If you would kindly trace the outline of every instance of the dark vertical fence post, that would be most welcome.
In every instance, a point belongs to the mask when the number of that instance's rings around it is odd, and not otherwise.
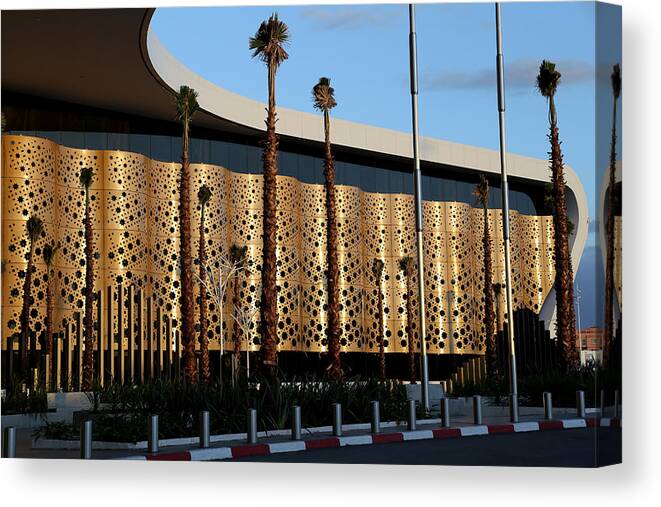
[[[105,291],[99,290],[96,295],[97,306],[96,317],[96,324],[97,362],[95,370],[98,381],[101,386],[104,386],[105,358],[104,360],[105,348],[105,314],[103,310],[105,302]]]
[[[137,328],[138,350],[138,379],[141,384],[145,379],[145,369],[144,365],[145,361],[145,337],[144,314],[144,288],[141,288],[138,293],[137,308]]]
[[[119,284],[117,288],[117,320],[118,342],[118,370],[117,377],[120,383],[124,385],[125,379],[125,368],[124,345],[125,328],[124,319],[124,314],[123,312],[125,303],[124,298],[124,289],[122,284]]]
[[[135,365],[135,321],[136,317],[135,312],[135,289],[133,284],[128,286],[127,293],[127,321],[126,325],[127,333],[127,354],[128,364],[126,377],[128,382],[131,383],[134,381]]]

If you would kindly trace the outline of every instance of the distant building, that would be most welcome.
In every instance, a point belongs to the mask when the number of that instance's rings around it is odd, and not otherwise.
[[[587,361],[592,360],[597,362],[601,362],[603,353],[602,351],[604,335],[604,331],[603,328],[595,327],[591,327],[579,330],[578,329],[576,345],[580,350],[581,364],[586,364]]]

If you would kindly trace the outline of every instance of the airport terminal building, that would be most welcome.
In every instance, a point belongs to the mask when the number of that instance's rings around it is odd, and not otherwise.
[[[262,144],[264,136],[264,105],[223,89],[189,70],[162,46],[149,26],[154,9],[2,11],[2,110],[7,122],[2,137],[2,348],[4,365],[16,349],[28,247],[24,225],[30,215],[40,216],[46,228],[37,245],[31,318],[34,350],[44,329],[47,272],[39,251],[50,240],[61,244],[54,262],[56,328],[59,360],[76,375],[84,285],[83,191],[77,180],[82,167],[93,167],[92,204],[96,255],[95,356],[99,370],[136,379],[154,372],[154,361],[162,368],[176,367],[181,351],[178,324],[178,173],[181,156],[181,125],[175,121],[173,91],[185,83],[199,92],[200,108],[191,125],[191,195],[205,183],[213,192],[206,216],[207,257],[213,264],[233,245],[246,246],[254,270],[229,285],[240,284],[240,305],[255,309],[259,303],[262,231]],[[406,339],[405,286],[397,261],[408,254],[416,258],[411,135],[334,118],[332,136],[337,175],[342,351],[354,374],[372,370],[379,347],[378,289],[384,293],[386,351],[395,377],[404,370]],[[471,375],[479,375],[484,348],[483,297],[482,209],[475,206],[473,189],[483,173],[491,184],[489,222],[493,239],[494,283],[504,283],[498,152],[424,137],[421,141],[427,336],[431,378],[443,378],[469,362]],[[281,366],[295,372],[321,367],[327,346],[325,196],[323,170],[323,124],[319,116],[279,107],[278,256],[278,334]],[[548,161],[509,154],[514,309],[520,360],[529,363],[553,361],[554,344],[548,331],[554,317],[553,220],[545,206],[545,185],[549,177]],[[229,318],[233,308],[231,288],[222,309],[210,302],[209,338],[215,361],[239,339],[243,352],[259,350],[258,311],[250,336],[237,336]],[[578,265],[587,234],[587,199],[577,175],[566,166],[569,214],[576,227],[571,239],[574,267]],[[498,328],[501,335],[506,316],[504,292],[495,287]],[[193,245],[198,243],[199,206],[192,201]],[[370,266],[377,257],[385,262],[385,277],[377,281]]]

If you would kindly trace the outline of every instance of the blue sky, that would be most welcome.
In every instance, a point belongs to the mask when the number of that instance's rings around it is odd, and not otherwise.
[[[321,75],[331,77],[339,106],[332,112],[336,117],[406,132],[411,132],[408,72],[408,14],[406,5],[339,5],[329,6],[242,7],[232,8],[158,8],[151,26],[167,48],[194,71],[225,88],[257,100],[266,99],[266,73],[262,63],[249,57],[248,40],[263,19],[276,10],[291,31],[290,56],[278,72],[277,97],[279,105],[312,112],[311,89]],[[543,58],[556,62],[563,77],[556,99],[565,164],[571,165],[581,178],[589,201],[590,217],[595,218],[595,173],[608,161],[601,156],[595,160],[595,137],[595,76],[609,76],[611,63],[600,59],[595,49],[595,4],[590,2],[506,3],[502,5],[503,38],[507,83],[506,91],[508,148],[511,152],[541,158],[547,157],[548,139],[547,104],[534,87],[537,68]],[[422,135],[489,148],[498,149],[495,77],[495,24],[493,3],[475,4],[426,4],[417,6],[417,21],[420,83],[420,128]],[[587,246],[595,246],[595,237],[591,233]],[[594,273],[594,265],[580,267]],[[607,135],[608,130],[599,129],[599,136]],[[619,47],[610,51],[619,57]],[[619,41],[618,32],[610,40]]]

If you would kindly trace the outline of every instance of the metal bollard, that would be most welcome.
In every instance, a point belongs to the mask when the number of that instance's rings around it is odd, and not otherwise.
[[[585,398],[585,394],[583,390],[577,390],[576,395],[576,401],[577,417],[584,419],[586,418]]]
[[[510,408],[510,423],[519,423],[519,410],[518,399],[517,395],[509,394]]]
[[[338,437],[342,435],[342,406],[338,403],[333,403],[333,436]]]
[[[601,417],[605,417],[605,390],[601,388],[600,395],[600,415]]]
[[[210,445],[210,416],[208,411],[202,411],[200,415],[200,431],[199,444],[200,448],[208,448]]]
[[[408,403],[408,431],[415,431],[417,426],[416,402],[416,400],[409,399],[407,403]]]
[[[5,428],[3,441],[2,444],[2,458],[16,458],[16,427],[10,426]]]
[[[552,396],[551,392],[544,392],[543,394],[544,416],[547,421],[553,419]]]
[[[477,395],[473,395],[473,416],[475,425],[482,425],[482,413],[481,396]]]
[[[440,400],[441,408],[441,412],[442,426],[446,428],[450,428],[450,419],[449,400],[446,396]]]
[[[614,412],[613,417],[618,419],[619,415],[619,408],[620,402],[619,398],[620,398],[619,394],[619,390],[615,390],[614,395]]]
[[[292,419],[291,440],[301,440],[301,406],[292,406]]]
[[[150,417],[148,431],[148,453],[157,453],[159,450],[159,419],[158,415],[151,415]]]
[[[86,420],[81,422],[80,435],[80,459],[91,459],[92,455],[92,427],[93,423],[92,420]]]
[[[372,413],[371,422],[371,430],[373,434],[377,434],[381,432],[380,416],[380,412],[379,401],[371,401],[371,415]]]
[[[251,444],[257,444],[257,413],[256,409],[248,409],[247,418],[247,442]]]

